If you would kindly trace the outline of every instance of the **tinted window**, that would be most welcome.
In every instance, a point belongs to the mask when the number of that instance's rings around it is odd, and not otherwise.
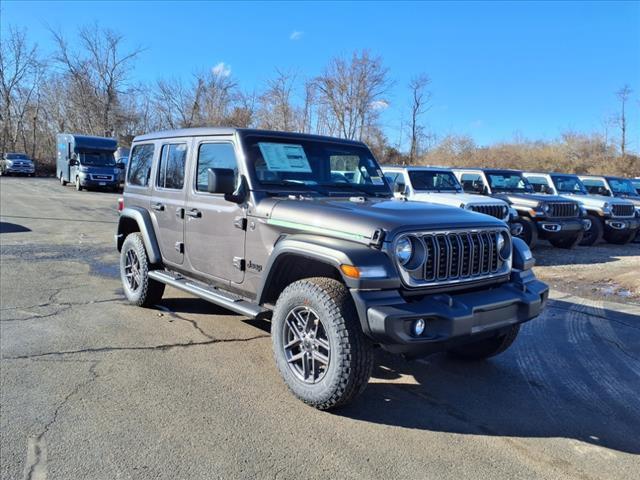
[[[582,194],[586,194],[587,192],[584,186],[578,177],[562,175],[552,176],[552,179],[559,193]]]
[[[187,148],[185,144],[171,144],[167,145],[163,145],[161,151],[158,172],[157,186],[161,188],[174,189],[179,190],[183,188],[186,157]]]
[[[460,180],[464,190],[468,192],[478,192],[483,190],[484,183],[480,174],[472,173],[463,173],[460,178]]]
[[[154,151],[154,145],[152,144],[136,145],[131,154],[128,173],[127,182],[132,185],[142,186],[146,186],[149,178]]]
[[[208,168],[222,168],[233,169],[237,173],[237,163],[234,148],[231,143],[206,143],[200,145],[198,154],[197,171],[197,178],[196,191],[208,192]]]
[[[547,191],[542,187],[547,187],[549,186],[547,181],[545,177],[533,176],[528,176],[526,177],[530,184],[532,184],[533,188],[535,192],[542,192]]]
[[[527,180],[523,176],[518,173],[506,173],[491,172],[486,174],[492,190],[506,192],[528,192],[533,191],[533,189]]]

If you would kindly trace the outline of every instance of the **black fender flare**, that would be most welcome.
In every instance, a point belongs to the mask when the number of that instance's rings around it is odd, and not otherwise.
[[[120,251],[124,240],[124,227],[125,219],[132,219],[137,223],[140,234],[141,233],[150,263],[154,264],[160,262],[162,258],[149,212],[144,209],[137,207],[129,207],[123,209],[120,213],[117,234],[117,243],[118,251]]]
[[[348,240],[304,234],[294,234],[287,236],[281,237],[275,245],[266,264],[262,280],[256,293],[256,298],[259,304],[263,303],[265,299],[265,294],[277,271],[278,263],[286,257],[291,255],[319,261],[335,268],[341,276],[348,289],[395,289],[400,288],[401,282],[395,267],[386,253],[376,248]],[[346,276],[340,269],[340,265],[352,265],[361,269],[375,267],[381,272],[384,271],[383,275],[356,279]]]

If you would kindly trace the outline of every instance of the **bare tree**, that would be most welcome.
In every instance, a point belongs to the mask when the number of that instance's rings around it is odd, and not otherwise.
[[[64,37],[58,32],[52,31],[57,48],[54,58],[71,85],[69,102],[75,105],[75,114],[81,116],[84,130],[96,134],[114,136],[118,134],[121,123],[119,108],[120,96],[128,93],[127,84],[134,60],[142,50],[138,48],[128,51],[124,51],[123,36],[109,29],[103,29],[96,25],[80,29],[79,36],[80,51],[72,51]]]
[[[626,136],[627,132],[627,121],[625,109],[626,108],[626,104],[633,91],[627,83],[615,93],[620,102],[621,109],[617,121],[620,131],[621,138],[620,141],[620,146],[622,157],[626,157],[627,144],[627,140]]]
[[[350,60],[339,57],[331,59],[323,74],[316,78],[316,83],[319,94],[319,101],[328,107],[331,116],[330,120],[335,123],[337,133],[344,138],[362,140],[375,125],[380,111],[388,106],[388,101],[384,97],[390,85],[387,68],[383,66],[381,57],[372,57],[367,50],[360,53],[354,52]]]
[[[259,100],[260,106],[258,114],[258,125],[262,128],[287,131],[302,129],[296,109],[293,104],[293,96],[296,79],[295,73],[289,72],[285,72],[276,68],[276,76],[268,81],[266,90],[260,95]]]
[[[431,80],[429,76],[425,74],[421,74],[411,79],[408,86],[411,94],[410,121],[410,144],[409,159],[411,163],[415,162],[420,147],[421,139],[424,134],[424,129],[420,124],[420,117],[429,110],[432,93],[428,90]]]
[[[29,45],[24,32],[10,28],[8,38],[2,40],[0,47],[0,83],[2,104],[0,108],[0,119],[2,123],[1,150],[6,151],[15,149],[19,136],[26,140],[26,116],[32,97],[39,87],[42,76],[42,63],[38,57],[36,45]]]

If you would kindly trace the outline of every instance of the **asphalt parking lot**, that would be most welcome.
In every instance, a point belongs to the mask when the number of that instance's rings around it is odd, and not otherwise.
[[[640,308],[631,298],[620,297],[621,304],[577,295],[563,279],[542,317],[525,325],[515,345],[502,356],[477,364],[455,361],[442,354],[416,362],[379,353],[371,382],[362,397],[352,405],[332,413],[315,411],[291,397],[273,365],[268,322],[254,322],[168,288],[161,306],[146,310],[126,305],[121,292],[117,256],[112,240],[117,218],[115,193],[77,192],[50,179],[2,178],[0,184],[1,411],[0,468],[2,479],[26,479],[375,478],[532,478],[636,479],[640,470]],[[639,246],[596,246],[606,252],[606,262],[589,265],[603,276],[619,251],[631,265],[640,266]]]

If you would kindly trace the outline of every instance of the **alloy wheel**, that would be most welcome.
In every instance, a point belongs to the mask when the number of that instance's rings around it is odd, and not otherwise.
[[[125,265],[125,269],[124,274],[129,288],[134,292],[138,289],[141,284],[140,263],[138,257],[136,253],[132,248],[126,252]]]

